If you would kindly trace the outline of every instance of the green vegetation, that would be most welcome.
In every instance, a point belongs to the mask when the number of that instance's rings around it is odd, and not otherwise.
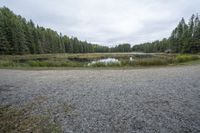
[[[167,60],[168,59],[153,58],[149,58],[145,59],[139,59],[135,61],[131,62],[124,62],[123,66],[124,65],[131,66],[158,66],[171,64],[172,63]]]
[[[0,68],[37,68],[60,67],[64,68],[71,67],[82,67],[86,68],[99,67],[127,67],[148,66],[156,66],[165,65],[178,64],[192,61],[199,60],[200,58],[198,55],[188,54],[144,54],[140,55],[128,53],[127,54],[119,53],[93,53],[89,54],[53,54],[31,55],[22,55],[24,56],[17,55],[19,56],[6,55],[0,56]],[[100,62],[98,61],[102,59],[106,59],[108,58],[113,58],[118,60],[119,62]],[[132,58],[132,60],[129,59]]]
[[[183,18],[181,21],[172,33],[170,37],[167,40],[166,38],[161,41],[155,41],[151,43],[146,43],[138,45],[131,47],[131,45],[126,43],[117,45],[117,46],[109,48],[110,47],[103,46],[96,44],[89,43],[85,41],[81,41],[74,37],[69,37],[56,32],[51,29],[38,26],[34,24],[32,20],[28,21],[24,18],[19,15],[16,15],[6,7],[2,7],[0,10],[0,54],[5,55],[9,55],[35,54],[70,53],[81,53],[114,52],[129,52],[133,51],[148,52],[163,52],[168,51],[175,53],[200,53],[200,25],[199,16],[193,14],[188,24],[186,24]]]
[[[176,57],[176,61],[180,63],[191,61],[197,60],[200,58],[197,56],[192,55],[194,56],[191,55],[179,55]]]
[[[55,31],[51,30],[51,29],[38,26],[35,25],[32,20],[28,21],[24,18],[18,15],[16,15],[6,7],[2,7],[4,8],[0,8],[0,54],[37,54],[58,53],[78,53],[99,52],[107,52],[109,48],[107,47],[89,43],[85,41],[81,41],[74,37],[71,38],[65,35],[59,34]]]
[[[71,38],[65,35],[59,34],[57,32],[47,28],[37,26],[31,21],[33,20],[28,21],[24,18],[19,15],[16,15],[6,7],[0,8],[0,68],[8,68],[43,67],[119,67],[150,66],[177,64],[196,60],[200,59],[198,55],[190,54],[182,54],[178,55],[174,54],[137,54],[126,54],[120,53],[116,54],[111,52],[123,52],[140,51],[149,53],[150,52],[160,52],[189,53],[200,53],[200,23],[199,16],[193,14],[188,24],[186,24],[184,19],[182,19],[169,38],[161,41],[155,41],[151,43],[147,43],[131,47],[131,45],[126,43],[125,44],[121,44],[111,48],[104,46],[89,43],[85,41],[81,41],[74,37]],[[120,61],[118,63],[114,62],[104,63],[98,61],[98,60],[107,58],[114,58]],[[97,61],[96,63],[87,65],[93,61]],[[91,54],[81,54],[83,53],[93,53]],[[131,62],[130,57],[134,59]]]
[[[132,50],[135,51],[139,51],[151,53],[160,52],[164,52],[183,53],[199,53],[200,51],[200,23],[199,16],[198,13],[195,17],[195,15],[192,15],[191,19],[190,19],[188,24],[186,24],[184,18],[180,21],[178,25],[173,31],[168,39],[164,38],[163,40],[159,41],[155,41],[151,43],[150,42],[133,46]]]

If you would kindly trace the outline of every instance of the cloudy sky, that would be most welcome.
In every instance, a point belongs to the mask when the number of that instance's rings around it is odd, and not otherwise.
[[[89,42],[104,44],[104,45],[111,46],[121,43],[127,42],[128,43],[134,44],[161,39],[164,37],[168,37],[181,18],[185,17],[187,21],[193,13],[200,13],[200,0],[0,0],[0,6],[6,6],[12,10],[17,14],[21,15],[27,19],[31,19],[37,24],[41,26],[47,27],[67,35],[70,36],[75,36],[82,40],[86,40]]]

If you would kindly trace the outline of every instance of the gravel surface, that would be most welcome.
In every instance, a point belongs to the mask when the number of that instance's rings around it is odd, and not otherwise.
[[[200,65],[195,66],[173,67],[125,70],[50,70],[40,71],[6,70],[0,70],[0,105],[8,105],[21,106],[34,101],[38,107],[35,113],[49,113],[52,115],[52,119],[61,125],[64,132],[109,132],[130,132],[153,133],[158,132],[165,133],[176,132],[180,133],[187,132],[200,132]]]

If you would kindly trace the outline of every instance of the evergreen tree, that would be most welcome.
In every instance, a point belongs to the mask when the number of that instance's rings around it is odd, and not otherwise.
[[[8,54],[9,52],[9,42],[7,40],[5,31],[4,27],[5,29],[5,19],[1,11],[0,12],[0,54]]]
[[[134,46],[133,47],[132,49],[135,51],[152,52],[163,52],[168,49],[170,49],[174,52],[179,53],[196,53],[200,52],[200,23],[198,13],[195,17],[195,15],[192,15],[190,19],[188,24],[186,24],[184,19],[183,17],[177,27],[173,30],[170,37],[166,40],[167,39],[160,41],[155,41],[151,43],[146,43]]]

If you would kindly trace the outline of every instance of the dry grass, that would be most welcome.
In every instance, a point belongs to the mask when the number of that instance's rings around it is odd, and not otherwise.
[[[59,125],[53,121],[51,119],[49,115],[37,115],[31,112],[34,110],[36,104],[39,104],[37,103],[31,103],[19,108],[20,107],[6,106],[0,106],[0,132],[4,133],[8,133],[12,132],[21,133],[33,132],[40,133],[60,133],[61,131],[61,129]],[[36,102],[41,102],[40,100]]]

